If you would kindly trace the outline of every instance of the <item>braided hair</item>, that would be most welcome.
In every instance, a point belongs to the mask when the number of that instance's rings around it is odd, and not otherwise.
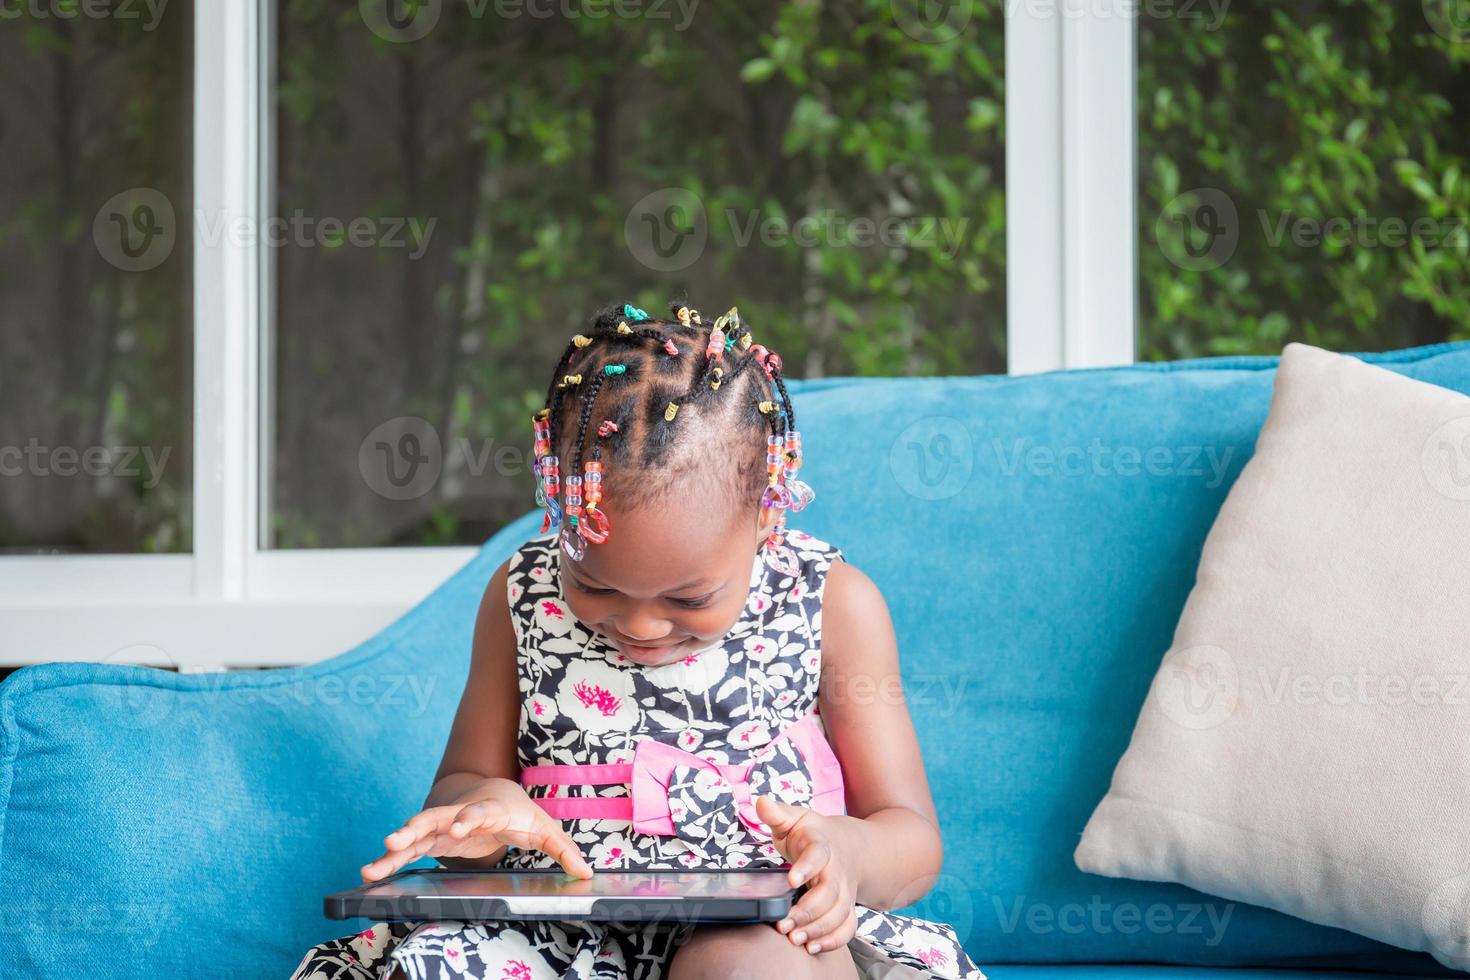
[[[757,503],[769,479],[768,437],[786,438],[796,424],[779,356],[756,343],[735,309],[710,323],[685,302],[672,301],[669,318],[654,318],[633,306],[611,305],[592,315],[583,333],[574,336],[558,359],[540,417],[548,423],[551,449],[567,474],[581,474],[585,459],[608,459],[607,492],[622,505],[656,503],[680,489],[686,476],[697,476],[716,492],[722,487],[731,506]],[[728,336],[718,353],[710,336],[717,327]],[[655,472],[667,479],[648,479]]]

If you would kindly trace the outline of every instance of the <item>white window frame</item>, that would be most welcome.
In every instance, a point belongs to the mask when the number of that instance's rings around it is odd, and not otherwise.
[[[197,3],[194,14],[193,203],[180,213],[209,219],[193,221],[194,410],[193,553],[189,555],[19,556],[0,558],[0,615],[7,627],[0,665],[76,660],[148,663],[191,671],[306,663],[325,658],[358,643],[408,609],[475,554],[473,547],[264,550],[258,545],[269,476],[261,450],[269,435],[271,308],[269,250],[220,237],[206,244],[202,229],[239,216],[258,228],[269,207],[273,132],[269,101],[274,13],[272,0]],[[1006,0],[1006,84],[1008,368],[1012,374],[1131,363],[1136,322],[1134,112],[1134,0]]]

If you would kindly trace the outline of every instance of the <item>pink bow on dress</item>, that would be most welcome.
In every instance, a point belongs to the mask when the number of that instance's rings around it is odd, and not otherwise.
[[[522,786],[549,785],[553,794],[562,786],[628,784],[628,796],[545,796],[534,801],[556,819],[629,819],[635,832],[667,836],[676,835],[698,848],[727,846],[748,833],[762,840],[770,839],[769,829],[757,817],[753,797],[764,793],[792,805],[801,805],[828,816],[846,813],[841,766],[826,739],[818,716],[808,715],[786,727],[744,764],[721,764],[648,737],[639,741],[631,764],[577,766],[555,765],[525,767],[520,774]]]

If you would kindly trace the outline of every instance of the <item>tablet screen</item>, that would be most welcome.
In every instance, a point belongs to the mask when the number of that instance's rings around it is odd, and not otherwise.
[[[445,871],[411,872],[360,890],[365,897],[437,897],[461,899],[544,896],[548,897],[627,898],[722,898],[761,899],[783,896],[792,890],[785,870],[775,869],[768,871],[665,871],[659,872],[597,871],[591,879],[577,879],[563,873]]]

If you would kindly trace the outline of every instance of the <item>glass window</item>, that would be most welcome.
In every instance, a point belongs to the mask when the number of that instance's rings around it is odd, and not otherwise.
[[[130,553],[190,551],[192,290],[191,283],[191,6],[178,0],[168,3],[6,4],[0,11],[0,151],[6,172],[0,196],[0,553]]]
[[[1470,336],[1470,180],[1465,172],[1470,150],[1470,25],[1458,0],[1338,0],[1332,4],[1237,2],[1140,6],[1138,46],[1140,357],[1150,359],[1241,353],[1275,353],[1294,339],[1349,352],[1390,349]]]
[[[278,548],[475,543],[532,505],[528,414],[539,406],[555,357],[592,309],[623,300],[654,310],[685,294],[711,314],[737,303],[759,340],[781,351],[792,376],[1004,372],[1003,21],[1001,1],[936,5],[920,0],[761,1],[721,4],[668,0],[504,0],[406,4],[398,0],[342,5],[280,0],[277,15],[273,278],[272,429],[265,545]]]

